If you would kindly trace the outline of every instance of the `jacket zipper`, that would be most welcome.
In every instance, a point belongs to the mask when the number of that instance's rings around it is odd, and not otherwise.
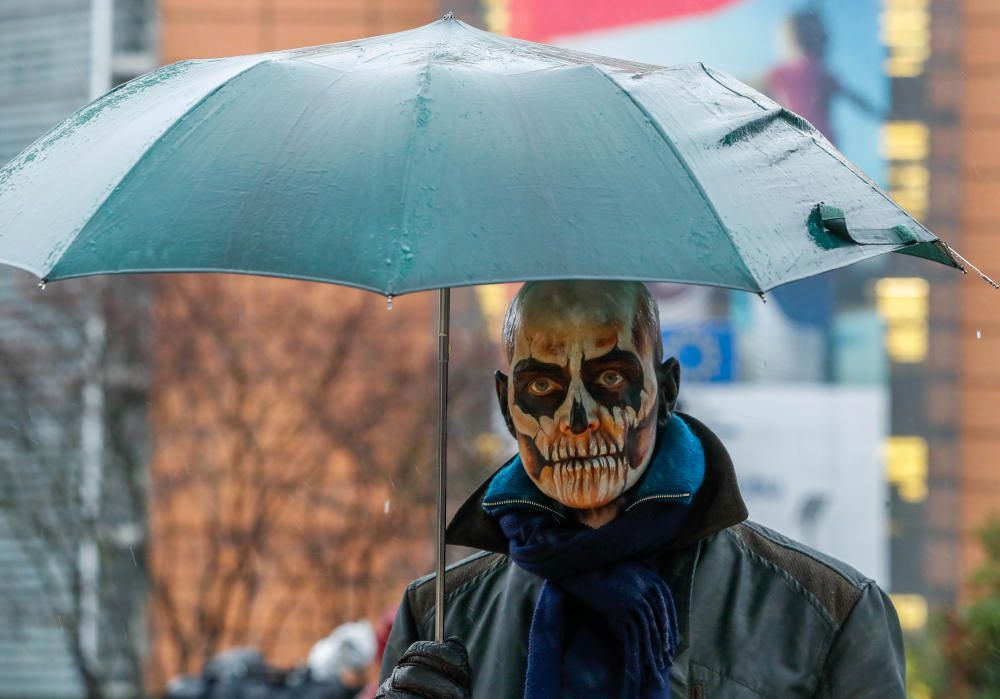
[[[673,494],[665,494],[653,495],[641,498],[635,501],[626,507],[625,513],[641,503],[654,500],[672,500],[690,497],[691,493],[686,491],[685,493]]]
[[[535,502],[523,499],[506,499],[501,501],[491,502],[482,502],[483,507],[497,507],[517,504],[520,505],[530,505],[547,511],[559,518],[564,519],[563,515],[554,509]]]
[[[518,505],[527,505],[543,509],[563,520],[564,516],[554,509],[535,502],[523,499],[506,499],[494,502],[482,502],[483,507],[498,507],[517,504]],[[674,500],[690,497],[690,492],[675,494],[661,494],[648,496],[635,501],[625,508],[625,512],[644,502],[655,500]]]

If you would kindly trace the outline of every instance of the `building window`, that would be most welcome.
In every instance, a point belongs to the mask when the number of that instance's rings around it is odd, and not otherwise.
[[[157,25],[157,5],[155,0],[113,0],[113,84],[119,84],[155,69],[158,64]]]

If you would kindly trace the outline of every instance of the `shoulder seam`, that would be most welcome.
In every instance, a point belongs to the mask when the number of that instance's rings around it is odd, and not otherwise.
[[[727,530],[737,541],[737,545],[750,556],[778,572],[828,620],[834,633],[840,628],[863,594],[863,590],[870,581],[856,582],[829,564],[805,552],[776,540],[757,528],[742,523]],[[822,579],[816,580],[817,573],[811,573],[805,568],[799,570],[797,575],[794,566],[782,565],[781,560],[771,560],[767,553],[766,549],[760,550],[760,545],[754,545],[737,527],[745,527],[747,533],[760,538],[769,545],[791,553],[800,555],[812,565],[819,566],[827,574],[836,573],[837,584],[827,587],[821,586]],[[837,592],[838,586],[842,592]]]
[[[455,564],[445,571],[445,600],[451,600],[466,590],[476,585],[485,577],[510,561],[504,554],[486,552],[482,552]],[[407,591],[409,597],[414,618],[421,624],[425,624],[433,613],[435,602],[433,595],[422,592],[426,585],[434,581],[436,576],[432,574],[411,584]],[[467,565],[482,565],[482,570],[476,570],[470,579],[461,579],[457,587],[451,590],[449,584],[456,576],[466,572]]]
[[[859,590],[866,588],[873,581],[865,575],[860,582],[854,580],[836,567],[817,557],[807,550],[791,546],[768,535],[768,532],[748,520],[741,523],[736,526],[743,526],[750,529],[773,544],[807,557],[816,563],[835,573],[851,585]]]
[[[446,579],[451,572],[472,564],[484,558],[494,555],[501,555],[485,551],[480,551],[474,554],[452,564],[445,568]],[[413,580],[408,586],[408,590],[416,590],[433,581],[436,576],[434,572]]]
[[[768,569],[778,573],[792,587],[796,594],[800,596],[824,618],[831,626],[835,632],[837,626],[836,621],[822,602],[809,590],[786,570],[775,563],[752,551],[738,533],[733,532],[729,533],[736,541],[737,545],[751,558]]]

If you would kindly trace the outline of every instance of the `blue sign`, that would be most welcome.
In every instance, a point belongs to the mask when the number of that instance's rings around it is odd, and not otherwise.
[[[665,357],[676,357],[681,365],[682,380],[709,382],[725,382],[734,381],[736,377],[736,364],[734,335],[730,324],[726,322],[707,322],[668,326],[664,326],[661,330]]]

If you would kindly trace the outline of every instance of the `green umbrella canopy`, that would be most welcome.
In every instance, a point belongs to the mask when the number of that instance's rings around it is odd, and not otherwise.
[[[131,81],[68,118],[0,171],[0,260],[51,280],[103,273],[170,271],[224,271],[336,282],[388,294],[462,285],[536,279],[581,278],[659,280],[713,285],[757,292],[893,250],[959,266],[950,249],[900,208],[805,121],[747,86],[701,64],[666,68],[568,51],[493,35],[448,17],[419,29],[359,41],[249,56],[180,62]]]
[[[0,170],[0,260],[51,280],[111,272],[220,271],[328,281],[392,295],[440,287],[436,639],[444,639],[444,544],[449,286],[537,279],[622,279],[695,283],[763,292],[776,286],[895,250],[962,268],[958,256],[892,201],[804,120],[738,81],[699,64],[667,68],[578,53],[484,33],[449,17],[419,29],[360,41],[258,55],[177,63],[127,83],[70,117]]]

